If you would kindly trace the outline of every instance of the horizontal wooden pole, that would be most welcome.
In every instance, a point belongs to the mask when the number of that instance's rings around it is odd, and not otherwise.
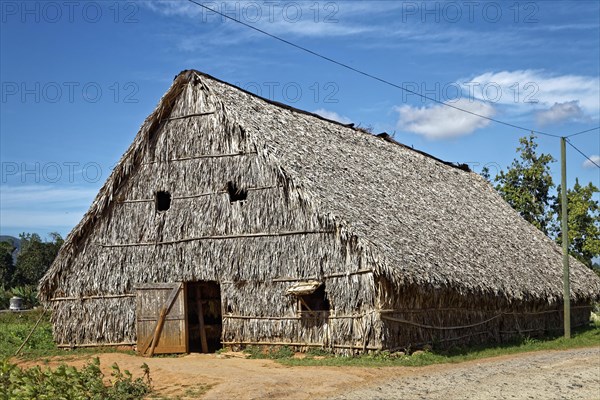
[[[186,317],[185,315],[173,315],[169,314],[169,315],[165,317],[165,321],[185,321]],[[156,322],[158,318],[157,316],[153,316],[149,317],[139,317],[135,320],[138,322],[147,322],[151,321],[152,322]]]
[[[318,282],[319,278],[311,277],[298,278],[288,277],[283,277],[281,278],[276,278],[269,281],[261,281],[264,282],[289,282],[306,281],[313,280]]]
[[[328,278],[343,277],[353,275],[364,274],[369,273],[373,273],[373,269],[363,269],[361,270],[349,272],[343,272],[325,275],[324,274],[324,278]]]
[[[173,162],[184,161],[199,159],[221,158],[230,157],[249,155],[254,155],[259,154],[255,151],[250,152],[227,153],[221,154],[209,154],[199,155],[184,157],[169,159],[165,161],[169,162]],[[160,163],[159,161],[153,161],[151,162],[145,163],[142,165],[150,165]]]
[[[96,343],[74,344],[57,344],[58,349],[59,348],[75,348],[96,347],[103,347],[126,346],[132,346],[136,345],[136,342],[121,342],[119,343]]]
[[[116,298],[135,297],[135,294],[129,293],[127,294],[104,295],[80,296],[82,297],[58,297],[48,300],[54,302],[59,301],[71,301],[82,300],[103,299]]]
[[[310,343],[288,342],[268,342],[238,341],[232,341],[228,342],[220,342],[224,345],[245,345],[268,346],[287,346],[310,347],[335,348],[356,349],[361,350],[365,349],[370,350],[381,350],[381,347],[370,346],[366,346],[344,345],[340,344],[326,345],[322,343]]]
[[[545,314],[551,312],[558,312],[561,310],[546,310],[548,311],[520,313],[516,312],[501,312],[494,316],[478,323],[461,326],[457,326],[441,327],[422,324],[412,321],[410,321],[398,318],[390,317],[386,315],[381,315],[381,319],[390,321],[414,326],[426,329],[441,330],[454,330],[465,329],[483,325],[504,315],[508,316],[529,315],[538,315]],[[584,306],[582,306],[578,308],[588,308]]]
[[[212,111],[200,113],[194,113],[176,117],[167,118],[166,121],[171,121],[183,119],[200,116],[205,116],[213,114],[217,111],[215,110]]]
[[[482,325],[489,322],[502,316],[502,313],[483,321],[473,324],[462,326],[457,326],[441,327],[429,325],[422,324],[415,322],[397,318],[390,317],[385,315],[381,315],[381,319],[388,320],[394,322],[415,326],[421,328],[427,329],[442,330],[454,330],[470,328],[477,326]]]
[[[301,317],[297,316],[290,316],[276,317],[254,316],[234,315],[223,315],[222,318],[225,319],[235,319],[256,320],[294,320],[301,319]]]
[[[215,158],[220,158],[240,156],[251,155],[256,155],[259,153],[255,151],[251,151],[249,152],[228,153],[220,154],[214,154],[200,155],[184,157],[170,159],[167,161],[184,161],[196,159]]]
[[[334,231],[326,230],[319,230],[315,231],[297,231],[277,232],[271,233],[267,232],[242,234],[224,235],[205,236],[192,238],[186,238],[177,240],[157,242],[124,243],[118,244],[98,244],[99,246],[104,248],[123,247],[133,247],[150,246],[182,243],[195,241],[208,240],[223,240],[245,238],[277,237],[281,237],[297,235],[320,234],[330,234]]]
[[[293,316],[254,316],[232,315],[223,315],[222,318],[225,319],[234,319],[257,320],[296,320],[307,319],[311,317]],[[358,319],[363,317],[369,315],[369,312],[364,314],[354,315],[328,315],[327,319]],[[331,312],[329,311],[300,311],[308,315],[313,314],[326,314]]]
[[[465,312],[488,313],[500,313],[510,315],[539,315],[551,313],[562,312],[562,309],[558,309],[539,311],[533,311],[529,312],[525,311],[521,312],[511,311],[493,310],[479,309],[457,308],[428,308],[424,309],[383,309],[377,310],[380,314],[399,313],[414,313],[429,312],[452,311]],[[591,306],[585,305],[587,306],[579,306],[571,307],[571,309],[591,309]]]
[[[320,278],[316,277],[281,277],[275,278],[271,280],[260,280],[262,281],[254,280],[245,281],[247,282],[258,282],[262,283],[269,282],[287,282],[310,281],[319,281],[323,279],[327,279],[331,278],[362,274],[374,272],[370,269],[364,269],[362,270],[345,272],[341,272],[332,274],[324,275]],[[224,281],[220,283],[230,284],[235,283],[235,281]]]

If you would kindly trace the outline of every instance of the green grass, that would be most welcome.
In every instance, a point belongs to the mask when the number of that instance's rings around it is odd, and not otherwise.
[[[85,348],[70,350],[61,349],[57,348],[52,336],[52,328],[48,315],[45,315],[40,323],[30,338],[21,351],[19,357],[26,359],[42,359],[59,356],[67,357],[71,357],[79,355],[87,355],[102,352],[111,352],[118,351],[114,348]],[[12,357],[28,335],[41,315],[41,309],[28,312],[10,313],[0,313],[0,360],[5,358]]]
[[[249,354],[248,358],[255,359],[285,359],[290,358],[294,356],[294,351],[287,346],[271,346],[267,348],[260,347],[256,346],[250,346],[244,349],[244,353]]]
[[[561,337],[538,339],[525,338],[514,342],[493,347],[488,347],[481,346],[465,348],[456,348],[445,351],[433,351],[417,352],[411,355],[405,355],[383,351],[365,355],[350,357],[328,355],[317,358],[308,352],[306,358],[280,358],[276,360],[280,363],[289,366],[348,366],[371,367],[396,366],[424,366],[434,364],[455,363],[491,357],[543,350],[561,350],[586,347],[600,346],[600,324],[596,323],[589,326],[575,330],[570,341]]]
[[[28,335],[40,316],[41,311],[30,311],[32,312],[6,313],[0,313],[0,358],[10,357],[14,355],[16,351]],[[52,338],[52,327],[46,315],[36,329],[27,343],[22,350],[23,355],[35,354],[35,356],[42,357],[48,355],[54,355],[58,350],[55,345]]]

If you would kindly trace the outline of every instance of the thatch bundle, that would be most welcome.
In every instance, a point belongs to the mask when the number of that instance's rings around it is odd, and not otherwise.
[[[213,281],[220,283],[223,322],[222,341],[228,344],[291,343],[300,347],[321,346],[343,351],[391,348],[413,343],[465,340],[502,340],[516,333],[545,331],[559,328],[562,297],[560,248],[515,213],[482,177],[385,139],[300,111],[271,102],[195,71],[183,71],[148,119],[81,221],[67,239],[56,260],[40,285],[41,298],[53,307],[54,335],[59,344],[118,343],[135,341],[135,286],[142,283]],[[599,298],[600,280],[576,260],[572,260],[572,292],[575,324],[586,320],[591,300]],[[297,297],[287,291],[296,282],[323,281],[329,310],[301,311]],[[166,211],[156,211],[156,192],[168,192],[171,207]]]

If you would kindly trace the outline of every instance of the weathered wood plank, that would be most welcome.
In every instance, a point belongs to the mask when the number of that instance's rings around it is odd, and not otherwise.
[[[178,352],[185,352],[187,348],[185,341],[185,302],[182,282],[176,283],[143,284],[138,286],[137,301],[138,343],[142,343],[138,347],[139,354],[144,354],[152,344],[151,353],[163,353],[162,347],[178,347]]]

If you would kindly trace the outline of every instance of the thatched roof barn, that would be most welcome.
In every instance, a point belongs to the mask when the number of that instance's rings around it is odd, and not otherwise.
[[[341,352],[399,348],[427,343],[446,344],[502,341],[520,334],[534,335],[562,329],[562,249],[522,218],[478,175],[395,142],[385,135],[379,136],[259,97],[197,71],[185,71],[179,74],[114,170],[80,223],[74,228],[40,286],[40,297],[53,311],[54,337],[61,346],[137,343],[140,352],[166,352],[207,351],[222,345],[285,344],[306,348],[314,345]],[[587,323],[591,302],[600,298],[600,279],[582,264],[571,258],[572,324]]]

